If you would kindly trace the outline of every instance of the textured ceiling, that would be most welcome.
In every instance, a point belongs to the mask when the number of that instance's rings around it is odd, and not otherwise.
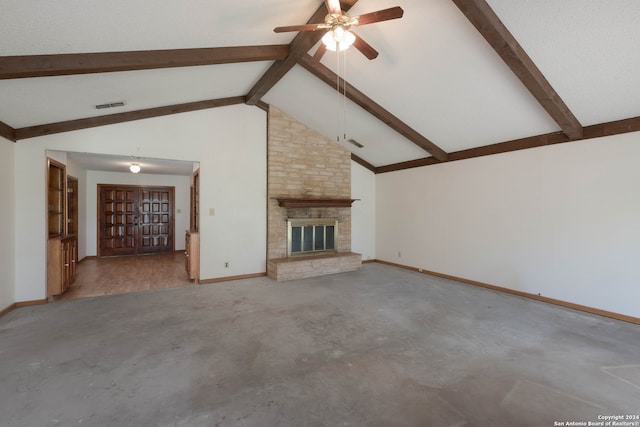
[[[359,27],[356,32],[381,53],[371,62],[351,48],[344,59],[346,80],[397,118],[448,153],[561,130],[452,0],[359,0],[349,12],[354,15],[399,5],[405,10],[402,19]],[[306,22],[322,1],[248,0],[240,2],[213,0],[116,0],[109,2],[90,0],[27,1],[3,0],[0,7],[0,56],[288,44],[297,33],[275,34],[273,27]],[[579,121],[584,126],[639,116],[640,64],[640,1],[630,0],[486,0]],[[13,128],[18,128],[190,102],[246,95],[272,63],[268,61],[82,75],[0,80],[0,121]],[[344,146],[375,167],[427,157],[428,153],[353,103],[341,100],[336,91],[297,65],[261,98],[334,140],[340,134],[364,144],[360,149],[342,140]],[[96,104],[125,100],[125,107],[108,111],[94,109]],[[321,63],[336,72],[336,55],[327,53]],[[338,123],[340,117],[346,118],[344,125]]]
[[[524,1],[502,0],[487,0],[490,5],[533,60],[575,115],[583,126],[638,116],[640,112],[638,97],[640,93],[640,73],[636,72],[640,64],[640,2],[632,0],[564,0],[560,1],[548,0]]]

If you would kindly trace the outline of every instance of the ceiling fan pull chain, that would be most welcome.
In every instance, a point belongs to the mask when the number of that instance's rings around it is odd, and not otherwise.
[[[343,91],[343,138],[346,142],[347,139],[346,134],[346,119],[347,121],[346,112],[346,108],[347,76],[347,59],[346,55],[347,50],[344,50],[343,53]]]
[[[340,142],[340,135],[339,137],[340,129],[340,76],[339,78],[340,70],[340,51],[339,47],[336,51],[336,67],[337,71],[336,76],[336,88],[337,92],[336,103],[336,116],[337,122],[336,135],[337,133],[336,140],[338,142]]]

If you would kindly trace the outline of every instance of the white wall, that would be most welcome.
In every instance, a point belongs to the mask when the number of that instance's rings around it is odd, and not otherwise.
[[[376,218],[375,213],[376,205],[375,174],[352,160],[351,165],[351,198],[356,199],[360,199],[353,203],[351,210],[351,221],[352,251],[362,254],[362,260],[371,260],[376,258],[376,240],[375,229]]]
[[[266,268],[266,113],[258,108],[242,105],[236,105],[59,134],[25,140],[15,145],[16,199],[16,241],[16,301],[42,300],[46,295],[46,231],[45,188],[46,150],[72,151],[183,160],[200,162],[201,196],[201,278],[206,279],[265,272]],[[214,208],[214,216],[209,216],[209,208]],[[92,222],[87,213],[87,226]],[[223,267],[226,261],[230,267]]]
[[[15,234],[14,227],[15,213],[13,208],[15,193],[14,162],[14,157],[15,143],[0,137],[0,198],[3,202],[3,209],[0,210],[0,311],[10,306],[15,302],[14,291],[15,271],[14,256]]]
[[[97,206],[98,194],[96,185],[101,184],[164,186],[175,187],[174,201],[175,209],[174,221],[175,237],[175,250],[185,250],[185,231],[189,229],[190,199],[190,176],[165,175],[121,173],[92,171],[88,171],[87,175],[86,210],[88,220],[86,224],[86,240],[87,256],[97,256],[97,223],[98,219]]]
[[[379,259],[535,294],[640,318],[640,269],[639,265],[640,245],[640,132],[617,136],[551,146],[415,169],[377,175],[377,255]]]

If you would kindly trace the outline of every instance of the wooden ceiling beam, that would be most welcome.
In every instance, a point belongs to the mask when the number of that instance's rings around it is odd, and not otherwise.
[[[582,138],[571,140],[567,135],[562,132],[555,132],[498,143],[449,153],[449,161],[457,161],[527,149],[563,143],[582,141],[595,138],[612,136],[632,132],[640,132],[640,117],[631,118],[598,124],[585,127]],[[375,173],[383,173],[431,165],[439,163],[431,157],[420,159],[377,167],[375,169]]]
[[[451,161],[462,160],[515,151],[563,143],[571,141],[563,132],[554,132],[551,133],[528,137],[484,146],[476,147],[451,153]]]
[[[0,136],[5,138],[14,142],[16,142],[15,131],[15,129],[5,123],[1,121],[0,122]]]
[[[261,109],[265,112],[268,113],[269,111],[269,104],[266,103],[262,101],[258,101],[255,105],[257,107]]]
[[[111,72],[208,65],[258,61],[280,60],[287,57],[289,50],[288,45],[264,45],[258,46],[228,47],[138,51],[66,54],[18,56],[10,56],[0,57],[0,79],[10,79],[38,77]]]
[[[376,173],[376,167],[371,164],[365,160],[356,155],[352,153],[351,154],[351,160],[359,164],[374,173]]]
[[[284,59],[278,60],[265,72],[254,86],[250,90],[246,96],[247,104],[254,105],[271,89],[297,64],[298,60],[302,57],[320,40],[324,33],[323,31],[304,31],[297,34],[289,46],[289,55]],[[327,8],[323,2],[307,22],[308,24],[323,22],[324,18],[327,14]],[[358,1],[356,0],[341,1],[342,10],[346,12]]]
[[[433,165],[434,164],[441,164],[435,158],[431,157],[427,157],[403,162],[392,164],[376,167],[375,173],[377,174],[397,171],[414,168]]]
[[[225,106],[240,104],[245,102],[244,96],[233,97],[209,100],[174,105],[120,113],[74,120],[41,125],[15,129],[15,138],[18,140],[65,132],[78,130],[114,124],[169,115]]]
[[[584,139],[587,139],[610,136],[633,132],[640,131],[640,116],[637,117],[614,121],[588,126],[584,128]]]
[[[336,90],[336,81],[339,78],[341,87],[346,84],[346,97],[362,108],[373,116],[423,149],[440,161],[447,161],[448,156],[446,152],[378,104],[356,88],[347,82],[337,76],[334,72],[319,62],[313,60],[312,56],[306,55],[300,59],[299,64],[326,84]]]
[[[485,0],[452,0],[456,5],[487,41],[519,79],[570,139],[581,139],[583,132],[583,127],[528,55],[490,7]]]

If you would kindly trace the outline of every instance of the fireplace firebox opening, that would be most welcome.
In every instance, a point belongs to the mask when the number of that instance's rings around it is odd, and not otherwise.
[[[335,218],[287,219],[287,252],[289,257],[303,255],[310,255],[318,253],[337,253],[338,227],[338,220]]]

